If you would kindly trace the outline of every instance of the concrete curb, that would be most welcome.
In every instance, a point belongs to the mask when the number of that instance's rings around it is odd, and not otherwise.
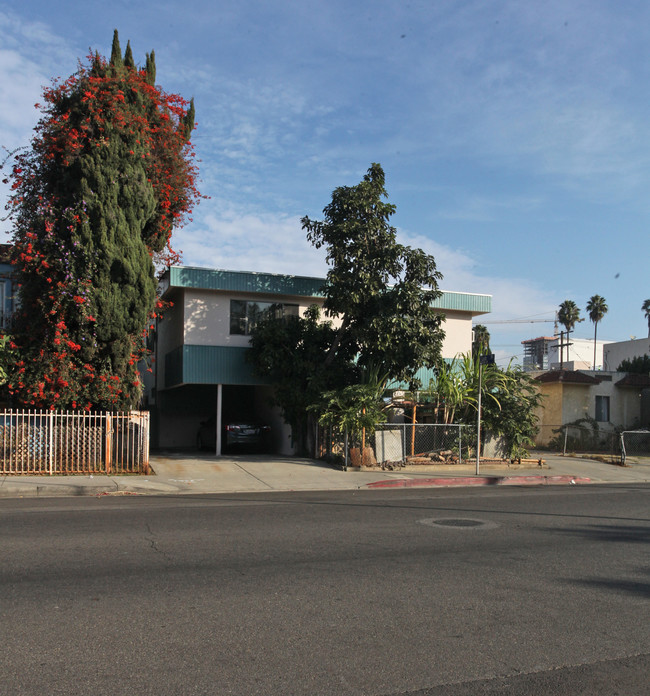
[[[113,485],[109,486],[105,485],[93,486],[69,484],[19,484],[4,485],[0,489],[0,498],[41,497],[68,497],[91,496],[113,494],[117,492],[117,488]]]
[[[0,498],[47,497],[78,497],[133,495],[161,495],[179,493],[179,488],[162,482],[158,483],[148,484],[141,482],[126,483],[114,480],[109,483],[99,483],[95,484],[64,482],[41,482],[13,480],[11,481],[3,481],[0,487]]]
[[[547,476],[530,476],[487,476],[430,478],[414,479],[391,479],[368,483],[364,488],[398,488],[431,487],[472,486],[499,485],[553,485],[566,484],[570,485],[591,483],[591,479],[567,475]]]

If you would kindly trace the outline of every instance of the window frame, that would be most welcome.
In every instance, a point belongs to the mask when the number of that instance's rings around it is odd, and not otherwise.
[[[606,423],[610,422],[611,412],[611,404],[609,395],[595,395],[595,421],[601,423]]]
[[[290,316],[299,316],[299,305],[295,303],[287,303],[256,300],[246,300],[230,298],[229,335],[250,336],[257,323],[271,316],[275,318],[284,319]],[[234,311],[236,306],[239,311]]]

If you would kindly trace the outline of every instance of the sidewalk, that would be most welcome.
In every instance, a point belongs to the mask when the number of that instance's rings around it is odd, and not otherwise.
[[[414,466],[397,471],[367,470],[344,471],[315,460],[261,455],[217,458],[212,455],[163,453],[151,457],[152,474],[145,476],[0,476],[0,497],[131,495],[207,494],[282,491],[349,490],[383,488],[437,487],[483,485],[565,485],[595,483],[625,483],[650,482],[650,459],[638,460],[625,468],[593,460],[540,454],[546,463],[544,468],[503,468],[481,467],[479,477],[475,473],[475,463],[459,466]]]

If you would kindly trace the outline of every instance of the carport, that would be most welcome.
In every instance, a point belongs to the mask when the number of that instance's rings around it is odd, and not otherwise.
[[[272,389],[268,385],[224,384],[187,384],[159,392],[155,411],[152,408],[152,447],[156,449],[168,449],[192,451],[197,449],[197,438],[201,424],[214,420],[214,437],[206,440],[215,447],[211,451],[218,456],[223,454],[224,449],[222,440],[224,423],[231,419],[257,421],[271,426],[270,454],[291,454],[290,428],[284,423],[279,408],[272,406]]]

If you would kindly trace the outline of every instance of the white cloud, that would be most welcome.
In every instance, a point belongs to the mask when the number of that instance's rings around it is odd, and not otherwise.
[[[453,205],[440,210],[439,214],[442,219],[481,222],[497,221],[502,218],[507,212],[512,211],[522,214],[531,214],[540,208],[543,202],[540,196],[515,196],[503,195],[490,197],[472,194],[464,199],[460,195]]]
[[[0,102],[2,109],[0,116],[0,147],[4,148],[0,160],[4,159],[5,152],[29,145],[36,124],[40,115],[34,104],[42,102],[42,91],[61,65],[68,65],[71,71],[75,64],[63,39],[52,33],[46,25],[38,21],[27,21],[10,12],[0,12]],[[0,198],[6,202],[10,188],[0,183]],[[7,235],[10,228],[8,221],[0,222],[0,235]]]
[[[437,268],[445,275],[440,285],[442,290],[492,295],[492,313],[475,319],[475,323],[486,323],[495,343],[508,345],[494,352],[502,359],[521,354],[521,340],[542,334],[552,333],[552,323],[557,305],[551,294],[552,288],[546,288],[530,277],[506,276],[487,276],[478,272],[479,264],[470,254],[438,243],[423,236],[402,231],[399,236],[402,243],[421,248],[436,258]]]
[[[210,214],[202,219],[200,224],[179,232],[175,244],[183,253],[183,264],[237,270],[294,274],[322,277],[327,271],[324,254],[310,245],[302,231],[299,218],[269,214],[256,215],[229,212],[218,215]]]

